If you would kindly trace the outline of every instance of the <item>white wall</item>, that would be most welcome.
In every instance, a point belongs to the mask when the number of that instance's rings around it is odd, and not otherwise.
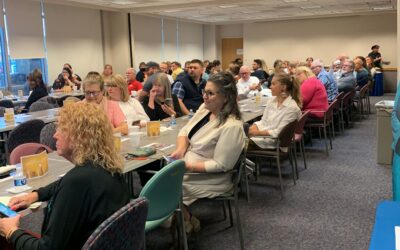
[[[129,38],[128,15],[129,14],[125,13],[104,11],[102,12],[103,28],[103,36],[104,64],[111,64],[113,67],[113,73],[118,74],[125,75],[126,69],[130,67],[130,59]]]
[[[151,60],[156,62],[167,61],[178,61],[183,63],[187,60],[198,59],[203,60],[203,25],[201,24],[178,21],[170,19],[164,19],[164,48],[162,47],[161,24],[161,18],[151,17],[132,14],[131,17],[134,66],[137,68],[140,62],[142,61],[146,62]],[[177,21],[178,23],[178,30],[177,27]]]
[[[203,35],[204,39],[203,50],[204,48],[203,57],[204,59],[213,60],[219,57],[217,43],[218,43],[217,36],[217,30],[216,25],[203,25]]]
[[[385,61],[391,61],[390,67],[397,67],[396,50],[397,33],[396,24],[396,14],[382,14],[379,15],[343,17],[320,19],[297,20],[273,22],[253,23],[244,24],[244,63],[249,64],[255,58],[261,58],[265,60],[270,68],[275,59],[299,60],[303,61],[309,56],[316,58],[321,58],[325,63],[329,63],[339,54],[344,52],[348,54],[351,58],[358,55],[366,56],[370,51],[371,45],[379,44],[381,47],[380,51]]]
[[[93,70],[102,72],[103,66],[103,49],[101,31],[101,24],[100,11],[96,10],[51,4],[45,4],[47,31],[48,64],[49,72],[49,83],[50,85],[61,71],[63,64],[67,62],[71,64],[75,72],[83,78],[88,72]]]

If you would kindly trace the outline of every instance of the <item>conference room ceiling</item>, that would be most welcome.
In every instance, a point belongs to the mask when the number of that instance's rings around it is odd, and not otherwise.
[[[47,0],[44,2],[49,2],[87,7],[96,8],[105,10],[131,12],[131,13],[182,19],[204,23],[222,24],[231,23],[281,20],[329,17],[355,15],[368,15],[385,12],[395,12],[397,8],[397,0],[263,0],[194,0],[190,1],[184,0],[177,0],[173,1],[167,0]]]

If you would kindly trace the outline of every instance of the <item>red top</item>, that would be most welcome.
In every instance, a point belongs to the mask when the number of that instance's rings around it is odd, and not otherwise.
[[[324,117],[324,114],[321,112],[312,112],[313,111],[326,111],[328,108],[328,100],[326,91],[324,86],[320,80],[315,77],[311,77],[306,80],[302,83],[300,88],[302,97],[303,105],[302,110],[306,111],[307,110],[311,110],[311,114],[312,116],[319,117]]]
[[[142,89],[143,87],[142,83],[136,80],[134,80],[128,83],[128,90],[130,94],[131,92],[132,91],[137,91]]]

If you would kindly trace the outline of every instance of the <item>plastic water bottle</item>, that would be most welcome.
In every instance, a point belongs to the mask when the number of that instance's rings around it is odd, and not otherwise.
[[[170,126],[171,127],[176,127],[177,125],[177,124],[176,120],[175,115],[171,115]]]
[[[190,109],[188,116],[189,121],[194,115],[194,113],[192,109]]]
[[[25,177],[21,166],[17,166],[16,169],[16,171],[13,177],[14,182],[14,186],[17,187],[25,186],[27,183],[26,177]]]

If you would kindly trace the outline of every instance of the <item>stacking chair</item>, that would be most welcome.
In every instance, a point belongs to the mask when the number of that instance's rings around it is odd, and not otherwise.
[[[33,103],[32,104],[29,108],[29,113],[34,112],[40,111],[43,110],[52,109],[56,107],[58,107],[54,105],[46,102],[41,101],[37,101]]]
[[[294,154],[296,154],[297,153],[296,146],[298,142],[300,152],[302,155],[303,160],[304,164],[304,168],[307,169],[305,152],[305,148],[304,139],[303,135],[304,129],[305,124],[310,113],[310,111],[305,111],[301,116],[298,121],[295,131],[294,142]],[[298,173],[297,164],[296,165],[296,172],[297,178],[299,177]]]
[[[337,117],[338,125],[338,132],[342,133],[343,131],[344,133],[344,118],[342,110],[343,100],[343,98],[345,94],[344,92],[340,92],[336,97],[336,98],[334,99],[338,101],[336,107],[335,107],[333,112],[334,118]]]
[[[171,216],[175,213],[178,220],[178,236],[182,241],[184,249],[187,249],[186,235],[182,211],[181,209],[182,203],[182,184],[185,171],[185,162],[181,160],[177,160],[164,167],[155,174],[146,184],[140,192],[139,197],[145,197],[149,202],[149,208],[145,228],[145,232],[148,232],[158,227]]]
[[[358,96],[355,97],[353,101],[354,102],[357,104],[357,108],[360,122],[362,120],[364,113],[364,107],[368,108],[367,109],[367,113],[369,114],[369,110],[368,109],[370,105],[367,102],[367,96],[369,96],[369,83],[368,83],[362,87],[358,93]]]
[[[42,129],[40,133],[40,143],[45,145],[52,149],[52,150],[56,150],[56,140],[54,139],[54,135],[56,131],[56,124],[54,123],[47,123]]]
[[[350,127],[352,123],[352,102],[353,98],[355,95],[355,90],[347,92],[345,95],[344,95],[341,107],[341,111],[346,120],[346,121],[343,120],[343,129],[344,127],[344,122],[346,122],[348,123],[346,124]]]
[[[87,240],[81,250],[92,250],[115,249],[127,250],[134,249],[142,249],[145,243],[144,231],[148,208],[148,201],[144,198],[139,198],[129,202],[129,203],[117,211],[101,224],[96,229]]]
[[[321,112],[324,114],[323,118],[319,118],[313,117],[311,121],[307,123],[306,124],[305,126],[311,129],[313,128],[317,128],[320,133],[320,129],[323,129],[324,133],[324,137],[326,153],[327,157],[329,155],[328,142],[327,143],[328,136],[328,132],[330,129],[329,137],[330,147],[332,150],[332,137],[334,133],[333,118],[333,111],[336,106],[337,106],[338,100],[334,100],[328,107],[329,108],[325,111],[312,111],[315,112]]]
[[[41,131],[45,124],[42,120],[37,119],[33,119],[25,122],[19,125],[12,130],[7,141],[7,146],[6,148],[8,153],[12,152],[14,148],[15,148],[20,145],[25,143],[32,142],[40,143],[40,135]]]
[[[292,148],[293,143],[292,142],[295,132],[298,121],[296,120],[285,126],[279,134],[277,138],[269,136],[263,136],[263,138],[270,138],[276,140],[275,149],[247,150],[247,157],[256,157],[256,172],[259,173],[260,169],[259,162],[260,164],[260,158],[267,159],[275,159],[277,163],[277,166],[280,184],[281,196],[283,199],[283,185],[281,169],[281,160],[288,158],[292,167],[292,171],[293,181],[296,185],[296,176],[295,167],[293,163],[294,159]],[[280,149],[282,148],[288,148],[287,152]]]
[[[38,100],[39,102],[43,102],[51,104],[55,107],[58,107],[57,99],[51,96],[45,96],[43,97]]]
[[[25,143],[18,146],[11,152],[10,157],[10,164],[13,165],[20,163],[20,158],[23,156],[35,154],[39,153],[45,150],[49,153],[53,151],[53,150],[45,145],[38,143]]]

